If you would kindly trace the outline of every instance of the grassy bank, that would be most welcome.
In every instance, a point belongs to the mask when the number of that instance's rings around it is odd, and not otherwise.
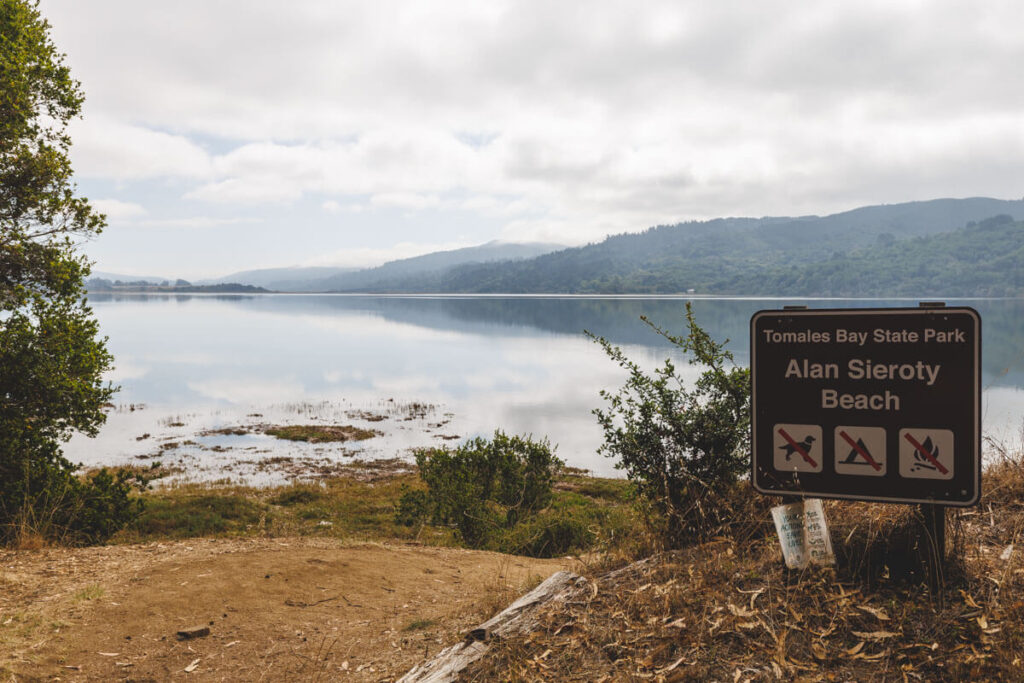
[[[206,536],[316,536],[371,541],[398,541],[450,546],[462,545],[458,533],[453,527],[424,524],[408,526],[395,522],[399,499],[406,491],[426,488],[417,474],[401,461],[353,462],[341,469],[341,473],[313,482],[266,488],[210,484],[187,484],[151,489],[142,494],[146,504],[140,519],[114,537],[114,543],[133,543]],[[629,536],[636,522],[630,501],[631,485],[623,480],[590,477],[580,471],[568,469],[557,478],[552,503],[537,516],[492,539],[485,549],[542,556],[553,555],[539,542],[552,527],[564,528],[567,520],[571,521],[574,535],[559,550],[579,552],[610,546]]]

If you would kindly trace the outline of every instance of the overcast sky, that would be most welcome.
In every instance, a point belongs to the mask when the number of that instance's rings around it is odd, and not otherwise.
[[[249,268],[295,265],[374,265],[390,258],[499,240],[579,244],[653,225],[720,216],[828,214],[864,205],[946,197],[1024,197],[1024,6],[1018,1],[803,1],[535,2],[175,0],[42,0],[41,10],[53,26],[53,37],[86,94],[84,118],[72,126],[74,166],[80,190],[108,214],[109,228],[86,248],[100,270],[195,279]]]

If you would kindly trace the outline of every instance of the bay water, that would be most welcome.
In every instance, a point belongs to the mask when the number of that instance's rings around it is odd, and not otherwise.
[[[110,380],[121,387],[98,438],[75,437],[65,447],[66,456],[89,467],[159,461],[177,466],[177,478],[267,484],[328,472],[334,464],[394,457],[411,460],[414,448],[456,444],[469,437],[491,435],[495,429],[549,439],[567,464],[614,477],[614,462],[597,453],[603,437],[591,410],[604,404],[600,390],[616,391],[627,376],[584,331],[609,339],[644,368],[653,369],[670,357],[690,381],[701,371],[640,319],[642,315],[673,334],[685,334],[685,305],[690,300],[698,323],[716,339],[724,340],[740,366],[749,363],[748,321],[755,311],[799,304],[812,308],[915,307],[917,300],[535,296],[206,295],[91,294],[89,299],[116,362]],[[947,305],[970,305],[983,317],[983,431],[992,445],[1019,449],[1024,417],[1024,300],[1018,299],[947,300]],[[362,442],[322,444],[282,441],[263,433],[269,425],[348,424],[377,430],[381,435]]]

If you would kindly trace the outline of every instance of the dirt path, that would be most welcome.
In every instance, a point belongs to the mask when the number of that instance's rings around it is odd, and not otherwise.
[[[558,569],[566,567],[569,561],[520,558],[485,552],[416,546],[347,545],[334,541],[299,539],[212,539],[147,545],[0,553],[0,672],[19,680],[167,680],[279,681],[284,680],[392,680],[425,656],[458,639],[467,630]],[[195,625],[209,627],[209,635],[181,641],[176,632]]]

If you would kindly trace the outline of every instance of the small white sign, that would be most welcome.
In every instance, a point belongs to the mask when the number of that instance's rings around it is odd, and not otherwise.
[[[824,513],[820,499],[805,499],[803,502],[777,506],[771,509],[787,568],[805,568],[808,564],[829,565],[835,564],[835,559]]]

